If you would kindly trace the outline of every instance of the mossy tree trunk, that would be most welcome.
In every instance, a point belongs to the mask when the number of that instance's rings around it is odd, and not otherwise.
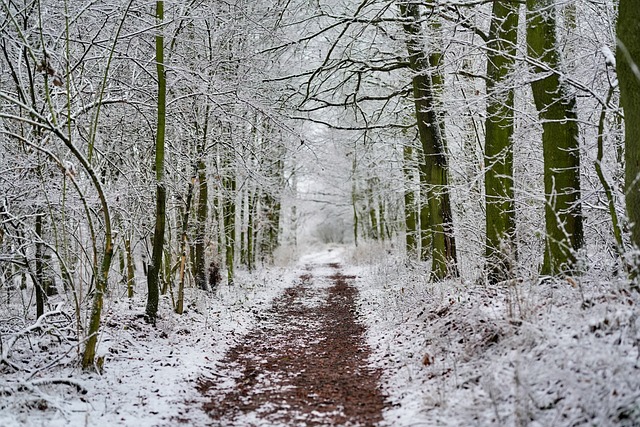
[[[556,16],[554,0],[527,0],[527,33],[528,53],[531,59],[540,65],[534,67],[533,96],[543,128],[542,140],[544,164],[545,212],[546,227],[544,259],[541,274],[547,275],[575,274],[577,251],[583,247],[583,223],[580,199],[580,171],[579,132],[577,120],[575,95],[569,93],[565,84],[561,82],[559,74],[561,67],[560,55],[556,41]]]
[[[486,269],[488,281],[494,283],[513,278],[516,253],[516,225],[514,199],[513,172],[514,89],[505,85],[514,65],[516,52],[519,3],[508,0],[498,0],[493,3],[492,19],[490,27],[487,56],[487,108],[484,160],[485,170],[486,240]]]
[[[272,259],[275,250],[279,244],[279,229],[281,207],[281,203],[279,199],[268,193],[266,193],[262,200],[263,204],[262,208],[265,212],[266,216],[266,222],[264,231],[262,252],[261,256],[264,258]]]
[[[640,250],[640,6],[636,0],[620,0],[619,7],[619,17],[617,25],[617,36],[618,40],[617,53],[617,71],[620,84],[621,103],[624,110],[625,120],[625,189],[627,216],[631,226],[631,240],[634,247],[636,256],[632,263],[632,274],[634,278],[638,278],[640,266],[638,251]]]
[[[431,254],[432,258],[431,277],[434,281],[457,275],[457,258],[448,185],[448,169],[444,138],[437,110],[431,71],[431,61],[420,40],[424,38],[420,5],[412,3],[400,3],[399,7],[406,39],[410,68],[413,73],[413,92],[419,136],[424,157],[420,162],[421,178],[426,180],[423,185],[427,192],[427,201],[429,212],[427,228],[431,237]]]

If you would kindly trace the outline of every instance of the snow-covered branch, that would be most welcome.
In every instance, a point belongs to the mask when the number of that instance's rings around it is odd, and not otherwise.
[[[12,348],[19,339],[28,335],[37,330],[43,329],[48,318],[58,315],[63,314],[62,309],[64,303],[59,303],[54,310],[47,312],[40,316],[35,323],[14,334],[5,344],[0,343],[2,348],[0,362],[9,366],[17,370],[27,370],[22,368],[14,362],[10,360]]]

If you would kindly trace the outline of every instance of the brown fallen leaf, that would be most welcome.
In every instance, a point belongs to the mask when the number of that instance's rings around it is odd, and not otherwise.
[[[425,354],[425,355],[422,360],[422,364],[425,366],[429,366],[433,363],[433,359],[429,354]]]

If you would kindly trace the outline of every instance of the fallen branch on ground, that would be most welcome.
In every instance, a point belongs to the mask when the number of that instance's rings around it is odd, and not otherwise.
[[[6,364],[17,371],[24,370],[28,372],[28,369],[21,367],[10,360],[12,348],[19,339],[35,331],[43,328],[47,319],[48,318],[56,315],[63,314],[62,310],[63,303],[59,303],[54,310],[45,313],[38,318],[36,322],[13,335],[4,346],[0,341],[1,350],[0,359],[0,364]]]

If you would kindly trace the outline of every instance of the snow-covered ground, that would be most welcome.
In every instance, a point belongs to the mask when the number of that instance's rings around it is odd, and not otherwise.
[[[104,361],[102,375],[82,373],[74,362],[79,345],[65,334],[65,316],[52,316],[58,325],[45,334],[32,334],[14,344],[11,360],[31,372],[0,367],[0,426],[171,426],[175,425],[206,426],[209,418],[201,410],[203,400],[196,388],[200,375],[215,377],[222,354],[251,328],[275,296],[294,283],[308,264],[342,263],[344,274],[356,275],[360,293],[358,311],[369,329],[368,339],[373,350],[372,364],[386,369],[383,388],[391,404],[384,417],[388,426],[640,426],[640,345],[639,294],[629,291],[624,282],[603,282],[584,277],[578,282],[524,283],[497,289],[451,281],[432,285],[425,278],[425,266],[409,265],[385,250],[372,251],[364,261],[346,248],[335,246],[301,257],[295,265],[240,275],[234,287],[221,286],[216,296],[190,289],[186,314],[177,316],[165,300],[157,329],[143,323],[144,295],[131,299],[113,296],[108,299],[100,348]],[[2,342],[5,346],[11,338],[8,328],[16,329],[17,317],[0,319]]]
[[[263,310],[268,308],[272,299],[291,284],[297,273],[295,269],[272,268],[250,275],[240,274],[234,287],[222,286],[215,296],[189,288],[186,298],[186,313],[179,317],[170,309],[171,303],[162,302],[156,329],[147,325],[142,318],[145,306],[144,293],[130,301],[126,298],[108,298],[100,351],[104,359],[102,375],[84,373],[74,364],[66,363],[74,357],[76,349],[70,343],[36,335],[17,343],[13,350],[13,357],[29,367],[46,366],[51,354],[58,355],[68,348],[70,355],[59,361],[60,365],[29,374],[24,372],[11,373],[3,367],[0,379],[0,427],[21,426],[127,426],[144,427],[178,425],[180,420],[187,420],[186,425],[206,425],[209,417],[201,411],[202,398],[197,391],[197,379],[203,375],[215,375],[217,362],[228,348],[246,333]],[[81,391],[67,384],[42,385],[37,382],[54,378],[70,380],[85,390]]]
[[[380,256],[375,263],[362,269],[359,282],[360,295],[359,310],[369,329],[369,342],[374,351],[373,363],[385,369],[385,389],[393,406],[385,415],[387,424],[394,426],[640,426],[640,344],[639,295],[622,282],[602,282],[585,277],[580,281],[558,281],[541,284],[524,283],[495,289],[452,281],[431,285],[425,278],[425,268],[407,267],[398,257]]]

